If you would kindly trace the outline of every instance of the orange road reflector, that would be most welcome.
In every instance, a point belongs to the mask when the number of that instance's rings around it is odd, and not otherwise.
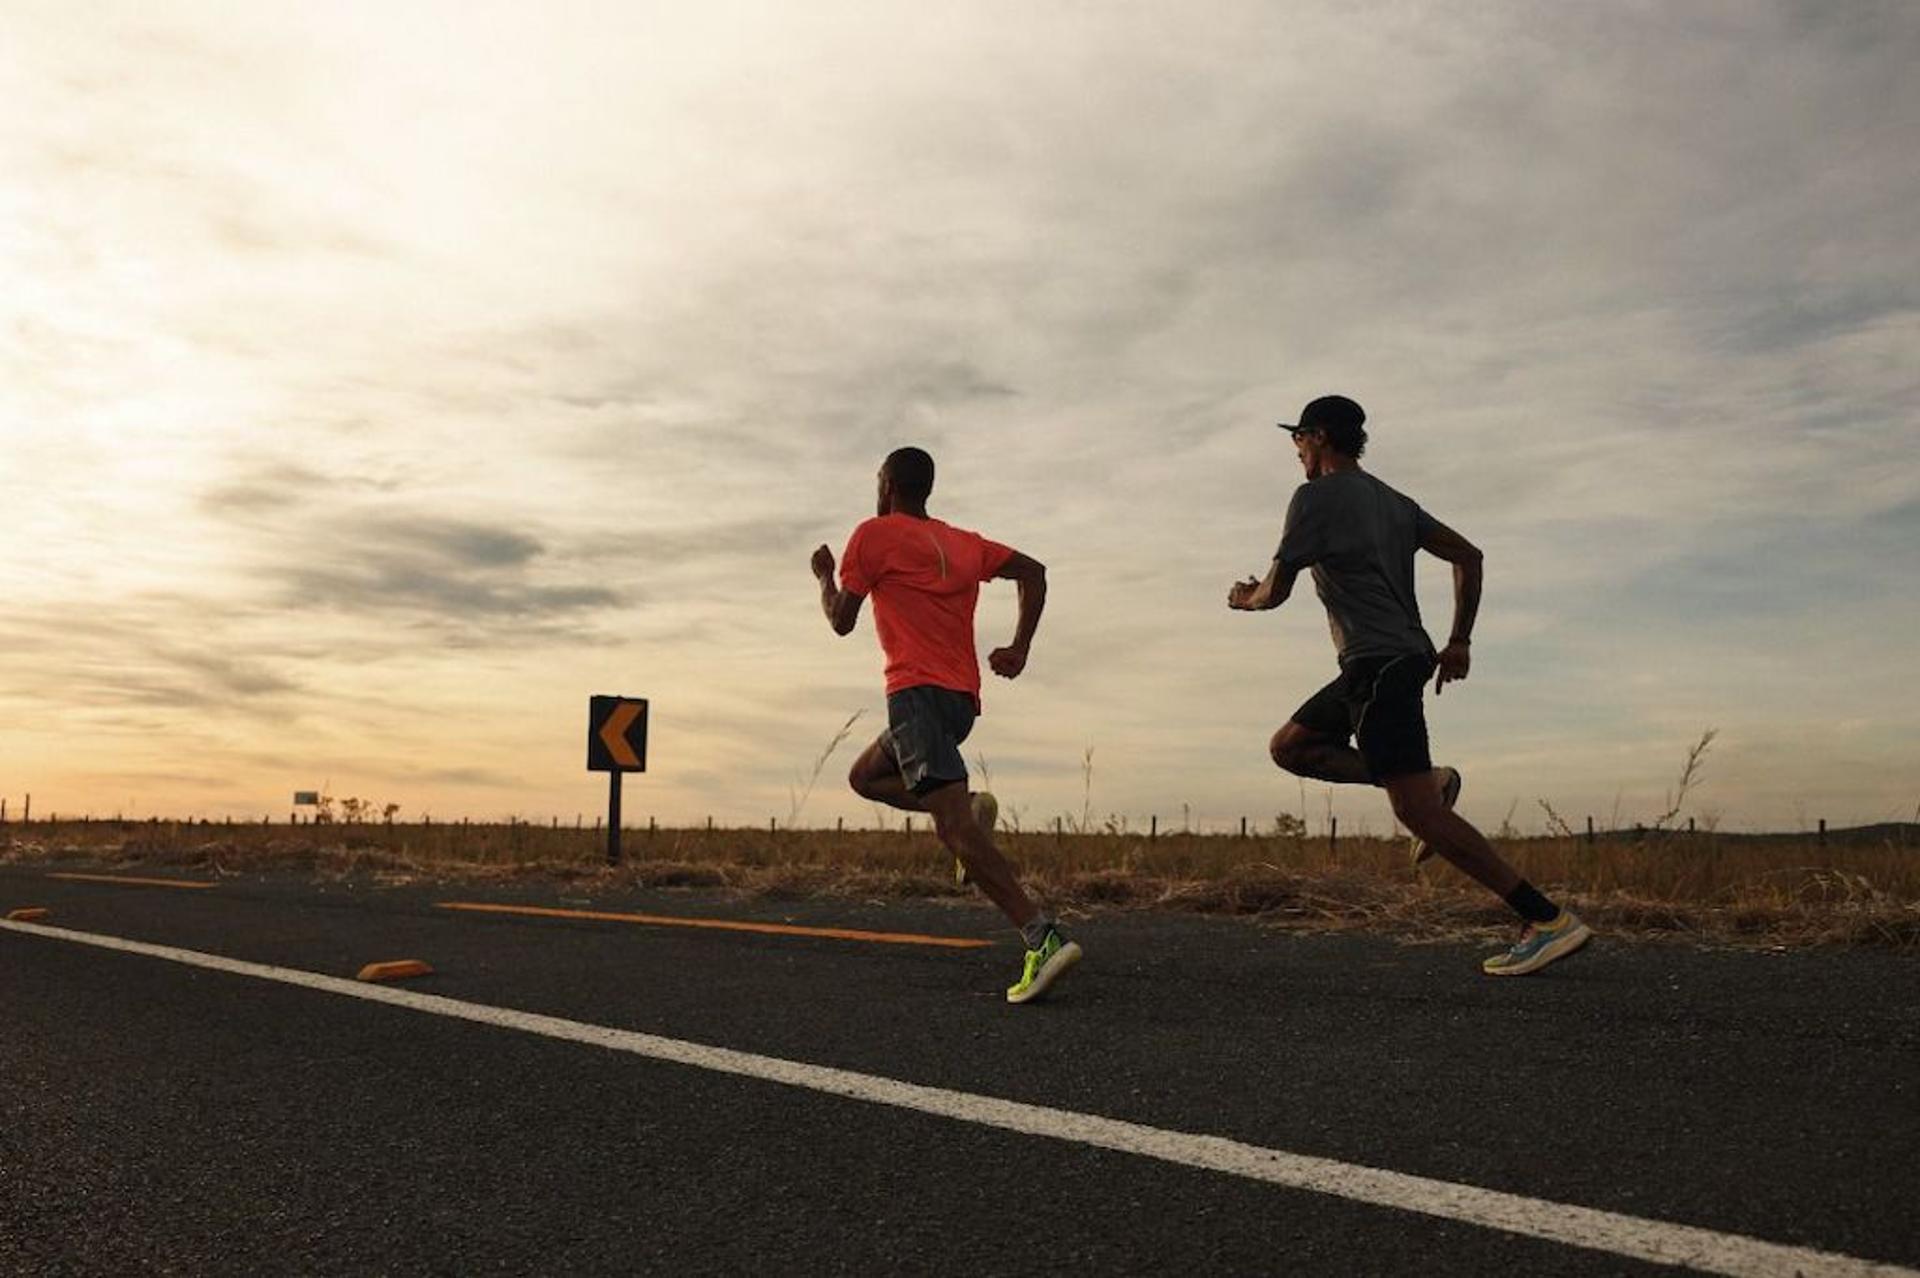
[[[65,872],[50,872],[47,877],[63,880],[186,889],[210,889],[218,886],[216,881],[204,881]]]
[[[5,916],[9,921],[32,922],[43,920],[50,916],[50,911],[43,907],[25,907],[12,910]]]
[[[433,974],[433,969],[423,961],[410,959],[370,963],[361,968],[355,978],[362,982],[386,982]]]
[[[436,907],[461,911],[542,917],[621,922],[790,936],[827,938],[871,943],[898,944],[963,949],[982,948],[994,945],[992,941],[980,939],[732,920],[485,903],[439,902]]]

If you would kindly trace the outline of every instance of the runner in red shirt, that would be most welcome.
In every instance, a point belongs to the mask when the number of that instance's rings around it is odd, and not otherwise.
[[[962,869],[1020,930],[1027,948],[1021,979],[1006,992],[1010,1003],[1037,999],[1080,958],[1081,951],[1031,899],[990,837],[998,806],[991,793],[970,794],[961,748],[980,710],[980,673],[974,638],[974,616],[980,583],[998,577],[1018,582],[1019,616],[1013,642],[988,654],[991,669],[1009,680],[1021,674],[1044,606],[1046,585],[1044,565],[1006,546],[930,517],[925,508],[934,480],[934,461],[920,448],[901,448],[888,455],[878,474],[877,515],[859,524],[847,542],[836,586],[834,555],[822,544],[811,558],[825,614],[837,635],[852,632],[864,599],[873,597],[876,629],[885,655],[889,727],[854,763],[848,781],[864,797],[902,810],[932,814],[936,832]]]

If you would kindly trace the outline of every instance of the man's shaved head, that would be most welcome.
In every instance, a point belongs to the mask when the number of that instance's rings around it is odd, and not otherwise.
[[[902,498],[916,504],[925,504],[933,488],[935,475],[934,461],[928,453],[918,447],[902,447],[890,453],[883,464],[882,471],[890,480],[894,491]]]

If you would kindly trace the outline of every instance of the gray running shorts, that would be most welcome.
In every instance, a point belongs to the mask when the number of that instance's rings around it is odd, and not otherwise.
[[[968,775],[960,747],[969,734],[979,710],[972,694],[930,685],[922,685],[903,689],[888,696],[888,745],[907,786],[913,793],[922,795],[953,782],[966,782]]]

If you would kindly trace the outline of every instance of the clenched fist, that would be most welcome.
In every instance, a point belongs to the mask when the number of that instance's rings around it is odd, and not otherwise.
[[[1008,679],[1016,678],[1023,670],[1027,660],[1027,650],[1011,647],[1002,647],[994,650],[989,654],[988,663],[994,673]]]

